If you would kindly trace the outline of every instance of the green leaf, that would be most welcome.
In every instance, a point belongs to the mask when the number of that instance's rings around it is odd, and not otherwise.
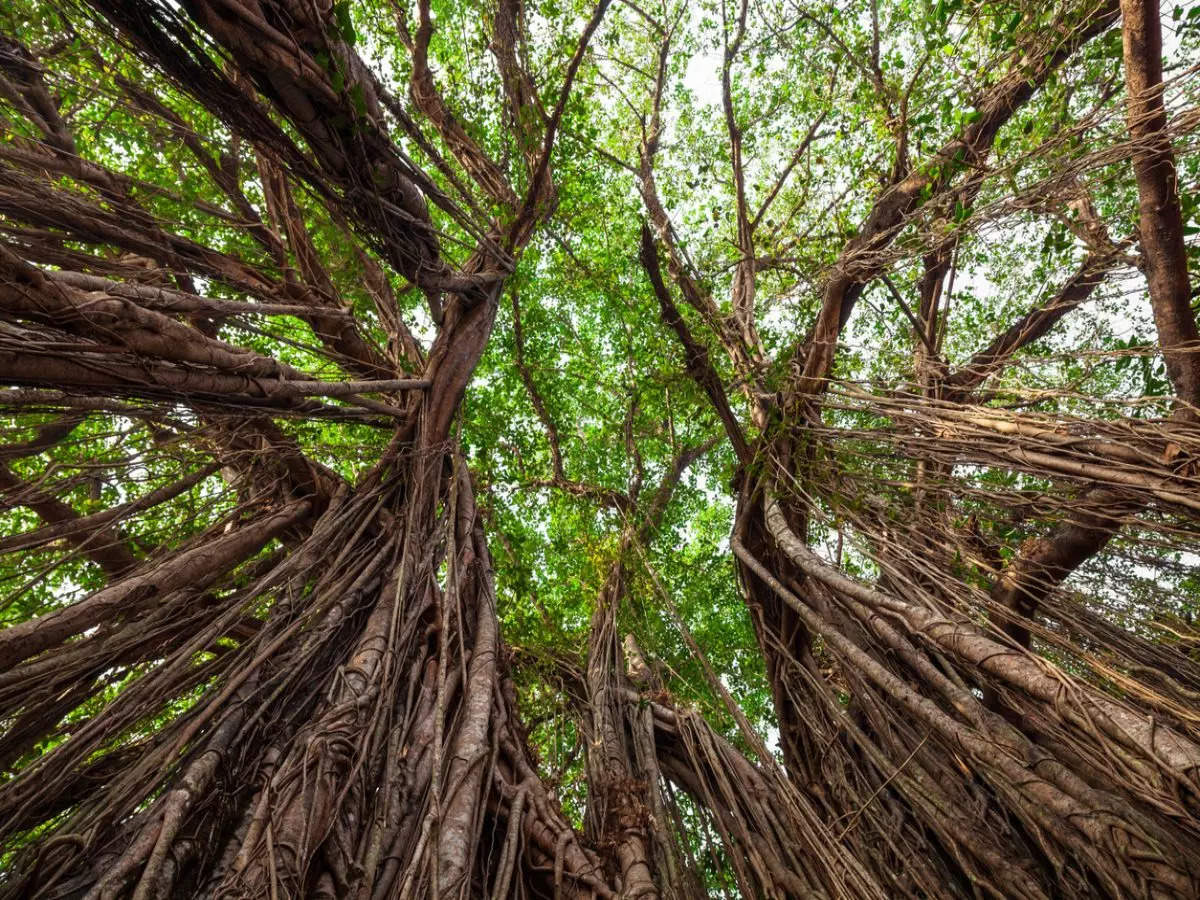
[[[350,15],[350,0],[339,0],[333,4],[333,12],[336,28],[341,37],[348,45],[352,46],[356,44],[358,37]]]

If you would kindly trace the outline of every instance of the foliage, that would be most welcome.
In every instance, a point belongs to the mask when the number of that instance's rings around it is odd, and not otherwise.
[[[0,896],[642,896],[1192,896],[1200,884],[1200,584],[1196,577],[1200,382],[1193,283],[1200,233],[1197,79],[1200,9],[1164,5],[1165,72],[1155,81],[1158,54],[1128,49],[1145,3],[891,0],[654,3],[220,0],[15,0],[0,16],[0,518]]]

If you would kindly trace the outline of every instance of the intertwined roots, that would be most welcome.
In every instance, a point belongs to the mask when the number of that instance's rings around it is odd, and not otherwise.
[[[727,272],[703,276],[655,179],[670,143],[672,58],[688,8],[621,7],[638,25],[627,73],[647,100],[629,162],[595,147],[620,173],[619,273],[563,257],[621,302],[640,291],[662,333],[643,348],[685,413],[635,429],[646,390],[633,392],[620,427],[626,483],[578,480],[561,411],[541,383],[564,349],[528,341],[513,273],[561,199],[553,150],[570,118],[602,108],[572,91],[580,71],[622,93],[589,45],[610,8],[602,1],[569,28],[506,0],[481,15],[495,106],[468,123],[441,91],[439,20],[427,1],[389,11],[373,40],[404,55],[403,72],[384,78],[366,64],[348,5],[267,0],[94,2],[19,10],[33,36],[0,40],[0,394],[14,437],[0,447],[4,599],[0,619],[0,897],[693,898],[721,889],[768,897],[1195,897],[1200,891],[1200,637],[1193,618],[1200,483],[1200,339],[1192,306],[1176,157],[1194,151],[1194,69],[1177,78],[1165,102],[1157,7],[1104,0],[1019,15],[972,99],[935,149],[910,147],[906,106],[881,69],[877,4],[863,11],[876,47],[861,65],[889,115],[894,163],[850,238],[785,284],[757,229],[824,132],[821,111],[773,184],[753,203],[733,71],[755,44],[750,3],[723,17],[722,89],[736,252]],[[457,434],[472,427],[461,406],[505,300],[512,305],[512,385],[545,447],[548,477],[522,477],[521,491],[556,491],[610,521],[582,645],[505,647],[485,526],[503,540],[492,484],[466,465]],[[713,667],[652,560],[671,541],[669,510],[688,469],[711,452],[733,471],[729,555],[773,703],[769,742]],[[1062,217],[1084,256],[1076,270],[954,366],[944,344],[959,253],[1025,214]],[[1145,279],[1157,342],[1062,358],[1036,355],[1037,342],[1116,284],[1120,273]],[[1061,133],[1014,157],[996,143],[1072,64],[1103,68],[1096,43],[1121,20],[1124,76]],[[911,343],[894,373],[869,382],[839,375],[847,323],[871,297],[886,296]],[[575,738],[574,757],[551,779],[519,714],[535,702]],[[815,301],[808,333],[763,341],[757,296]],[[628,629],[648,620],[682,649],[702,683],[686,684]],[[1089,193],[1116,166],[1131,200],[1113,234]],[[1090,380],[1103,365],[1162,382],[1156,396],[1131,398],[1122,379]],[[1079,363],[1073,382],[1035,391],[1010,373],[1020,359],[1031,384]],[[530,70],[531,47],[566,46],[560,66]],[[410,291],[433,337],[422,342],[404,321]],[[596,329],[631,329],[587,293]],[[167,141],[187,163],[168,168],[150,151]],[[911,304],[890,275],[918,272]],[[807,6],[797,20],[841,39]],[[93,131],[111,117],[131,146]]]

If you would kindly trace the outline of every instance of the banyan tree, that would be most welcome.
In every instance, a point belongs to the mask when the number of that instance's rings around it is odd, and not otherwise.
[[[620,0],[12,0],[0,12],[0,898],[827,898],[1186,898],[1200,893],[1200,280],[1200,6],[1139,0]]]

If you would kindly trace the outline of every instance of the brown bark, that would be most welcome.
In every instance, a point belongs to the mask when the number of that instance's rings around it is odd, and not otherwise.
[[[1165,131],[1167,120],[1162,95],[1162,41],[1158,5],[1137,0],[1121,0],[1124,58],[1128,96],[1128,128],[1134,141],[1133,164],[1139,195],[1139,235],[1153,314],[1170,380],[1182,405],[1175,411],[1178,421],[1194,421],[1200,404],[1200,334],[1193,311],[1173,150]],[[1031,539],[993,585],[992,598],[1025,620],[1032,620],[1047,592],[1057,587],[1077,567],[1102,549],[1121,526],[1121,512],[1134,513],[1138,507],[1108,488],[1090,489],[1085,499],[1089,508],[1109,508],[1107,515],[1084,511],[1042,538]],[[990,369],[1013,348],[1045,332],[1065,312],[1090,294],[1096,281],[1086,265],[1052,305],[1038,310],[1003,334],[952,382],[957,381],[966,388],[980,380],[972,374],[972,368]],[[1001,626],[1021,647],[1029,647],[1030,631],[1020,620],[1008,619]],[[989,705],[1000,708],[995,693],[988,691]]]
[[[66,515],[56,521],[50,516],[43,516],[51,523],[41,528],[0,539],[0,553],[7,553],[39,546],[65,538],[86,548],[89,542],[99,540],[102,544],[110,540],[120,540],[106,527],[169,500],[190,489],[218,471],[221,465],[214,463],[203,467],[179,480],[155,489],[132,501],[98,512],[82,516]],[[110,574],[119,575],[136,565],[136,560],[130,554],[127,567]]]
[[[928,189],[933,197],[947,190],[960,166],[980,166],[989,154],[999,131],[1077,49],[1112,25],[1118,15],[1117,1],[1108,0],[1088,12],[1086,22],[1071,28],[1068,38],[1046,53],[1035,47],[1024,48],[1013,55],[1013,70],[1004,75],[977,103],[975,120],[931,156],[928,164],[917,168],[889,188],[874,203],[855,237],[848,243],[831,270],[823,289],[821,310],[803,349],[803,375],[796,388],[803,395],[823,391],[833,363],[838,338],[867,282],[887,270],[886,250],[910,214],[922,204],[922,192]],[[1033,64],[1026,68],[1027,57],[1034,56]]]
[[[295,4],[192,4],[166,12],[155,4],[97,4],[138,50],[231,127],[233,153],[243,140],[263,159],[267,199],[298,268],[288,272],[282,245],[241,194],[236,155],[218,160],[159,98],[125,82],[137,106],[164,120],[235,209],[232,213],[207,205],[199,212],[248,229],[285,277],[178,236],[131,201],[130,181],[83,162],[10,153],[0,177],[0,210],[17,223],[6,268],[8,336],[1,367],[8,382],[57,388],[7,392],[8,408],[36,405],[137,417],[212,459],[174,484],[88,518],[10,537],[13,548],[98,533],[123,517],[170,499],[220,468],[254,518],[151,559],[111,587],[0,633],[0,691],[16,725],[3,749],[11,758],[50,732],[58,740],[0,788],[1,828],[36,827],[38,811],[65,812],[60,842],[30,843],[3,891],[50,890],[143,898],[229,891],[269,896],[280,890],[317,897],[506,894],[510,886],[542,896],[615,896],[598,855],[582,845],[536,772],[505,673],[488,556],[468,478],[450,435],[460,400],[488,341],[504,276],[555,204],[550,159],[572,85],[607,3],[600,3],[583,31],[551,114],[528,130],[531,185],[522,197],[504,183],[512,220],[481,229],[392,143],[382,119],[382,89],[335,26],[334,11]],[[347,235],[387,329],[421,377],[393,378],[392,360],[357,331],[291,193],[289,178],[306,185],[339,228],[352,224],[397,270],[429,294],[450,297],[442,329],[427,355],[399,321],[387,276]],[[297,441],[258,410],[314,418],[325,415],[390,427],[394,441],[354,488],[303,454]],[[295,314],[308,321],[347,380],[322,380],[215,338],[214,318]],[[460,270],[442,261],[426,202],[439,203],[480,245]],[[61,727],[59,719],[89,701],[98,675],[133,678],[87,715]],[[216,280],[254,303],[202,298],[193,276]],[[128,265],[66,247],[69,242],[121,248],[139,258]],[[73,174],[105,195],[104,205],[55,184],[54,174]],[[12,455],[42,451],[66,433],[64,425],[12,449]],[[276,125],[261,96],[304,138],[316,164]],[[262,567],[240,564],[276,536],[286,545]],[[313,403],[310,396],[336,396],[392,421]],[[412,390],[402,407],[357,396]],[[524,27],[516,4],[502,18],[509,32]],[[217,65],[196,24],[226,55]],[[153,408],[95,394],[141,397]],[[176,420],[161,411],[182,404]]]
[[[137,566],[138,562],[121,535],[105,522],[95,523],[86,522],[71,506],[45,491],[25,483],[0,462],[0,491],[18,494],[17,502],[34,510],[50,529],[54,529],[103,570],[109,579],[117,579]]]
[[[689,375],[705,393],[718,415],[739,460],[744,464],[750,461],[751,451],[730,406],[719,377],[713,368],[706,349],[695,340],[671,298],[662,277],[658,259],[658,251],[647,226],[643,225],[641,237],[640,259],[659,304],[663,320],[675,333],[684,349],[686,366]]]
[[[1098,268],[1093,257],[1089,257],[1074,276],[1053,296],[1038,304],[994,339],[988,346],[977,352],[965,363],[945,378],[941,392],[944,398],[950,400],[964,400],[990,376],[1002,368],[1018,350],[1047,335],[1058,321],[1087,300],[1105,280],[1106,272]]]
[[[734,551],[759,577],[770,583],[815,632],[821,634],[837,652],[854,661],[855,667],[911,714],[956,743],[999,782],[1018,787],[1022,811],[1034,826],[1047,830],[1082,856],[1089,857],[1096,843],[1122,858],[1121,864],[1105,873],[1114,887],[1137,891],[1141,878],[1161,884],[1165,889],[1184,895],[1196,885],[1198,876],[1180,858],[1151,850],[1152,845],[1139,842],[1138,830],[1127,825],[1110,832],[1113,823],[1105,823],[1108,799],[1070,777],[1065,770],[1051,766],[1039,773],[1026,758],[1031,751],[1019,734],[991,721],[979,732],[955,720],[929,698],[919,694],[857,646],[833,624],[790,592],[749,554],[735,536]],[[855,584],[818,560],[798,541],[789,539],[776,505],[776,530],[797,563],[834,589],[878,607],[891,605],[876,593]],[[976,639],[961,640],[963,633],[951,625],[947,647],[972,654],[974,661],[988,663],[994,671],[1025,678],[1006,671],[1012,656],[1001,659],[991,650],[971,646]],[[1178,748],[1183,772],[1195,771],[1200,755],[1195,749]],[[912,622],[914,632],[928,634],[935,626],[933,620],[922,625]],[[1049,699],[1059,690],[1055,678],[1042,675],[1054,684]],[[1038,675],[1030,675],[1026,686],[1032,687]],[[1149,723],[1148,737],[1154,741],[1153,725]],[[1167,832],[1159,832],[1158,841],[1167,839]],[[1160,748],[1143,745],[1152,754]],[[1172,740],[1164,737],[1164,747]]]
[[[505,278],[556,202],[550,158],[575,76],[607,3],[596,5],[548,113],[524,61],[523,6],[501,0],[489,40],[530,187],[521,197],[437,91],[427,3],[411,51],[419,123],[385,93],[333,20],[343,4],[186,0],[180,5],[98,1],[141,53],[187,89],[261,159],[275,236],[242,196],[236,158],[218,160],[158,98],[125,89],[169,126],[234,210],[197,209],[225,228],[248,227],[267,263],[190,242],[130,199],[147,187],[81,159],[32,59],[0,46],[0,91],[52,149],[0,151],[0,209],[12,226],[0,377],[43,389],[5,391],[0,403],[42,426],[34,439],[0,449],[0,460],[49,451],[70,432],[72,418],[44,426],[45,412],[132,417],[152,428],[151,449],[178,440],[208,459],[143,497],[87,517],[14,478],[16,492],[64,521],[0,540],[0,551],[104,534],[125,517],[176,498],[218,466],[248,515],[171,553],[159,552],[101,592],[0,633],[0,758],[10,761],[45,743],[0,785],[0,832],[15,850],[0,893],[152,897],[305,895],[317,898],[701,896],[711,877],[752,896],[1187,896],[1196,893],[1200,761],[1185,652],[1093,628],[1095,655],[1056,637],[1087,617],[1039,628],[1058,660],[1040,659],[983,627],[985,613],[1016,629],[1041,606],[1065,619],[1061,582],[1104,546],[1126,515],[1157,515],[1184,534],[1195,511],[1193,450],[1174,422],[1125,431],[1046,430],[1036,417],[988,417],[965,396],[1093,291],[1099,272],[1088,267],[998,338],[944,386],[864,409],[894,421],[895,429],[844,428],[823,390],[843,324],[868,281],[889,271],[891,242],[925,200],[974,197],[994,135],[1066,55],[1114,19],[1112,2],[1054,22],[1054,48],[1031,41],[1027,68],[1001,77],[962,134],[933,159],[944,171],[910,170],[901,122],[892,181],[825,286],[824,305],[791,389],[769,398],[755,328],[754,229],[791,166],[751,217],[731,77],[750,4],[739,4],[721,79],[738,206],[731,320],[694,274],[652,185],[669,29],[632,4],[663,42],[640,185],[659,244],[643,229],[640,255],[664,321],[684,347],[687,371],[716,410],[739,465],[736,552],[778,716],[786,776],[709,669],[710,687],[742,730],[745,753],[668,695],[616,628],[631,561],[664,513],[670,486],[696,451],[683,452],[650,502],[639,502],[640,473],[622,494],[569,480],[556,424],[533,378],[517,319],[517,367],[550,444],[551,486],[610,505],[627,518],[596,609],[587,672],[577,676],[589,732],[589,842],[576,834],[541,776],[517,712],[480,511],[453,433],[462,398],[490,339]],[[948,500],[958,462],[1098,484],[1045,542],[1030,541],[988,597],[958,566],[954,499],[978,500],[978,486]],[[347,483],[301,452],[306,430],[280,428],[268,415],[365,421],[392,431],[374,469]],[[321,380],[214,337],[213,318],[299,314],[315,328]],[[658,266],[661,246],[669,274],[725,351],[762,438],[752,447],[705,346],[675,307]],[[402,325],[386,274],[357,245],[350,226],[428,297],[440,330],[427,355]],[[806,545],[825,529],[864,533],[882,578],[870,588],[820,560]],[[392,347],[376,347],[338,298],[332,271],[358,257]],[[938,367],[938,292],[949,256],[932,242],[916,327]],[[311,237],[293,185],[306,188],[352,249],[328,261]],[[479,243],[460,269],[444,260],[427,204],[437,204]],[[384,107],[460,196],[451,200],[390,139]],[[935,462],[917,480],[925,502],[907,503],[909,471],[889,476],[892,455]],[[859,452],[879,452],[878,473],[851,488],[840,465]],[[880,64],[880,18],[872,3],[872,84],[890,95]],[[201,297],[197,278],[216,279],[246,301]],[[138,252],[147,265],[84,253],[79,244]],[[477,190],[506,208],[490,225],[469,195]],[[258,564],[242,564],[274,537],[285,546]],[[312,403],[309,396],[343,397],[359,411]],[[762,487],[797,486],[782,506]],[[403,404],[357,396],[407,390]],[[440,136],[474,185],[435,148]],[[400,358],[420,370],[414,378],[393,378]],[[1162,347],[1182,360],[1187,341]],[[992,693],[1014,721],[993,714]],[[1160,670],[1138,680],[1138,662]]]
[[[1162,65],[1162,39],[1158,3],[1141,0],[1121,0],[1125,70],[1128,93],[1128,127],[1134,142],[1132,157],[1139,195],[1139,235],[1153,314],[1169,377],[1183,408],[1186,420],[1196,420],[1200,406],[1200,333],[1192,307],[1174,154],[1166,132],[1167,118],[1163,100]]]
[[[97,624],[117,611],[128,613],[142,605],[182,588],[202,590],[221,578],[238,563],[261,548],[265,543],[299,522],[311,511],[311,503],[300,501],[269,515],[265,515],[214,541],[201,540],[196,546],[166,560],[151,560],[144,572],[136,572],[106,588],[54,612],[0,630],[0,671],[7,670],[17,663],[53,647]]]

